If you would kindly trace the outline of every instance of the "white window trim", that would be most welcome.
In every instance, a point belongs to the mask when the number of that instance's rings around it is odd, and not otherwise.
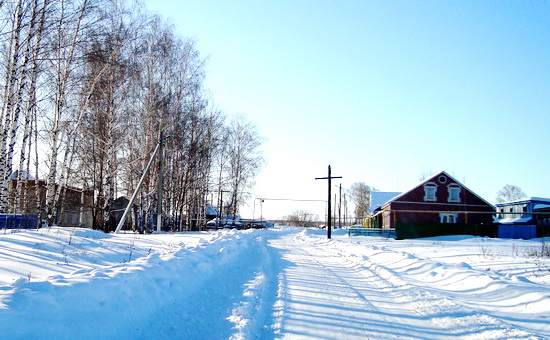
[[[458,213],[440,213],[440,223],[444,223],[455,224],[457,223],[458,215]],[[452,222],[449,222],[449,217],[452,217]],[[447,218],[447,222],[445,222],[445,218]]]
[[[453,203],[459,203],[461,202],[461,198],[460,196],[461,192],[461,188],[459,185],[455,184],[452,184],[447,187],[448,189],[448,202]],[[457,189],[458,191],[458,199],[454,200],[453,198],[452,200],[452,193],[453,189]]]
[[[436,184],[432,182],[429,182],[424,185],[425,196],[424,194],[424,201],[433,202],[437,201],[437,184]],[[432,188],[434,189],[433,194],[433,198],[429,198],[428,196],[428,192],[427,188]]]

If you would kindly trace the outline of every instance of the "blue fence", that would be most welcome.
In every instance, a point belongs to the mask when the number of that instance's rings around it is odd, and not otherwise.
[[[0,229],[28,229],[37,228],[38,216],[27,215],[7,214],[0,214]]]
[[[396,234],[395,229],[391,229],[369,228],[351,228],[349,229],[348,230],[348,235],[351,236],[375,236],[391,238],[395,238]]]
[[[512,225],[500,224],[498,227],[498,238],[524,239],[528,239],[537,238],[537,225]]]

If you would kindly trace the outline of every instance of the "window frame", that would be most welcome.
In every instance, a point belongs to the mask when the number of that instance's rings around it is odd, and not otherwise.
[[[432,182],[431,182],[424,184],[424,201],[429,202],[436,202],[437,200],[437,184]]]
[[[461,199],[460,195],[462,190],[461,191],[461,187],[457,184],[452,184],[447,187],[448,189],[448,202],[453,203],[461,203]],[[454,196],[453,198],[453,193],[456,193],[456,199]]]
[[[449,224],[454,224],[458,223],[458,213],[441,213],[439,214],[440,218],[440,223]]]

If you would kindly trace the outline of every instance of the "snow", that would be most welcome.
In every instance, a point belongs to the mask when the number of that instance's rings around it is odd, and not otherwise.
[[[144,235],[134,234],[109,234],[78,228],[49,228],[37,230],[2,230],[0,236],[0,329],[3,338],[82,339],[363,339],[539,339],[550,338],[550,258],[545,240],[510,240],[463,236],[450,236],[409,240],[397,240],[368,236],[348,237],[345,230],[334,230],[332,239],[327,239],[324,230],[287,228],[261,230],[204,232]]]

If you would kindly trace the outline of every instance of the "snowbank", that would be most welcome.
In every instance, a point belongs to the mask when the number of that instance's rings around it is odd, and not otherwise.
[[[373,337],[422,339],[431,334],[435,336],[484,339],[521,338],[550,338],[550,259],[540,255],[546,244],[540,240],[507,240],[465,236],[455,236],[399,241],[377,237],[348,237],[345,230],[333,232],[333,239],[327,240],[325,230],[285,228],[243,231],[227,230],[212,232],[149,235],[123,234],[114,235],[83,229],[50,228],[37,231],[4,231],[0,236],[0,329],[3,338],[94,339],[176,338],[181,339],[245,339],[319,336],[356,338]],[[334,315],[330,324],[323,323],[327,314]]]

